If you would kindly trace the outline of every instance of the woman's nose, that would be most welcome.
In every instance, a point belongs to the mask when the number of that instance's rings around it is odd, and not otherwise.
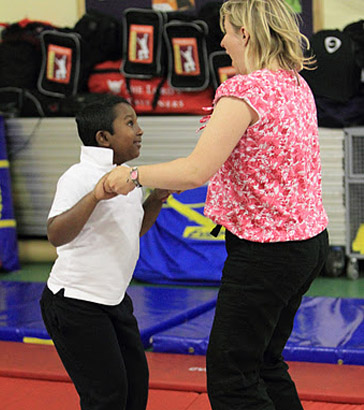
[[[220,46],[225,49],[224,43],[225,35],[221,41]]]

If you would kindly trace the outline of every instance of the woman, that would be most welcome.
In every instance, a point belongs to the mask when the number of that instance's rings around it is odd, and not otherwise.
[[[220,12],[222,28],[225,34],[221,44],[230,56],[237,75],[221,84],[215,95],[213,112],[193,152],[187,157],[165,163],[135,168],[130,172],[118,166],[104,183],[107,191],[125,194],[139,185],[176,190],[196,188],[210,180],[204,213],[217,224],[225,227],[227,253],[207,355],[207,377],[209,398],[213,410],[255,409],[268,410],[303,410],[295,386],[287,371],[288,367],[281,356],[292,329],[294,318],[303,296],[325,263],[328,247],[327,227],[328,219],[322,204],[321,185],[321,171],[315,103],[310,89],[298,72],[310,62],[303,57],[301,42],[307,40],[299,31],[295,16],[283,0],[229,0],[223,4]]]

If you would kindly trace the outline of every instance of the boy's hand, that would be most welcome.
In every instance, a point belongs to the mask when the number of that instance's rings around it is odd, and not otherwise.
[[[106,191],[104,187],[104,184],[106,179],[110,173],[107,173],[98,181],[93,191],[93,195],[96,201],[98,202],[102,200],[105,200],[110,199],[118,195],[116,194],[118,193],[111,192],[111,193]]]
[[[130,192],[136,187],[130,177],[130,168],[122,166],[117,166],[109,173],[104,181],[104,188],[106,192],[126,195]]]
[[[154,189],[151,194],[152,195],[158,200],[162,202],[165,202],[172,193],[179,192],[177,191],[162,189],[157,189],[159,188],[155,189]]]

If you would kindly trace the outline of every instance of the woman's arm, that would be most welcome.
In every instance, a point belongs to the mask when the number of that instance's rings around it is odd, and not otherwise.
[[[49,242],[56,247],[64,245],[70,242],[79,234],[91,215],[99,201],[106,199],[110,199],[118,194],[112,193],[107,193],[103,187],[107,175],[106,173],[98,182],[93,190],[87,194],[71,208],[61,214],[49,219],[47,223],[47,234]]]
[[[174,190],[183,190],[195,188],[204,184],[214,175],[230,155],[249,125],[257,120],[257,114],[245,101],[235,98],[223,97],[218,102],[209,121],[192,153],[187,158],[180,158],[170,162],[138,167],[140,184],[144,186]],[[134,184],[130,179],[128,170],[124,167],[116,167],[110,174],[105,183],[105,189],[109,192],[114,192],[126,194],[134,188]]]

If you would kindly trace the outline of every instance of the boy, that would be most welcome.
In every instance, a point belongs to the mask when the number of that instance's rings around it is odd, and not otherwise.
[[[76,117],[79,136],[83,143],[80,162],[72,166],[61,176],[50,212],[47,227],[48,240],[57,248],[58,257],[52,269],[40,302],[44,323],[62,361],[78,392],[82,410],[146,410],[148,383],[148,367],[136,320],[133,314],[132,302],[126,292],[139,254],[139,236],[145,233],[153,224],[169,192],[165,190],[154,190],[143,204],[142,199],[142,190],[136,189],[127,196],[107,193],[102,185],[106,176],[115,166],[139,157],[143,132],[138,124],[135,112],[128,102],[120,97],[109,96],[84,108]]]

